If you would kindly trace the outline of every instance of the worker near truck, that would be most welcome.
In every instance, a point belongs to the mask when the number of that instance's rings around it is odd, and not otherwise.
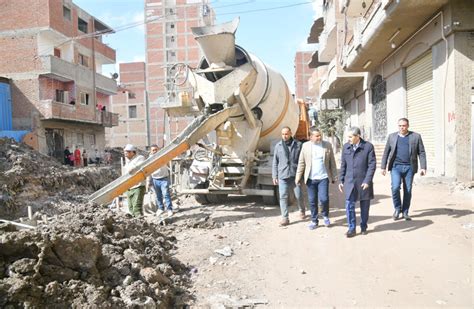
[[[302,181],[307,187],[308,197],[311,214],[311,221],[308,227],[312,230],[317,228],[319,223],[318,206],[318,199],[322,206],[322,214],[324,225],[330,227],[329,210],[329,183],[335,183],[337,176],[337,170],[334,152],[330,143],[322,140],[322,133],[317,127],[310,127],[310,141],[304,143],[299,157],[295,180],[295,183],[298,187]]]
[[[136,217],[142,215],[143,215],[143,201],[145,193],[145,180],[130,188],[126,193],[128,203],[129,213]],[[123,173],[126,174],[128,173],[133,174],[137,166],[146,159],[141,155],[137,154],[137,150],[135,146],[131,144],[127,144],[124,148],[125,164],[123,169]]]
[[[281,129],[282,140],[279,141],[275,146],[272,167],[272,172],[273,184],[278,185],[280,200],[281,218],[280,226],[286,226],[290,224],[288,209],[289,191],[293,190],[296,198],[301,219],[305,219],[305,209],[304,200],[300,186],[296,186],[295,179],[299,156],[301,149],[301,143],[293,138],[291,129],[286,126]]]
[[[148,187],[152,187],[154,191],[156,196],[156,200],[157,208],[156,215],[159,216],[164,213],[164,204],[166,204],[166,208],[168,217],[171,217],[173,214],[173,209],[170,191],[169,187],[170,185],[168,166],[164,165],[158,169],[147,179],[148,183]],[[157,153],[159,149],[157,145],[153,144],[150,148],[150,156],[151,156]]]

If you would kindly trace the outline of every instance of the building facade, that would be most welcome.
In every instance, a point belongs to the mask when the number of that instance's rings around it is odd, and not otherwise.
[[[310,37],[319,36],[318,61],[329,62],[327,76],[321,79],[319,90],[320,97],[333,97],[341,100],[345,109],[352,113],[347,125],[357,125],[363,128],[364,137],[372,141],[380,151],[383,147],[388,134],[397,130],[397,120],[402,117],[410,119],[410,129],[422,134],[427,154],[429,175],[446,177],[462,181],[473,180],[472,109],[474,44],[474,21],[471,17],[474,7],[474,2],[465,0],[401,1],[388,0],[358,1],[336,1],[326,0],[321,2],[323,18],[323,26],[320,33],[311,31]],[[329,40],[335,37],[332,52],[328,53]],[[335,55],[332,61],[327,54]],[[337,29],[335,36],[332,29]]]
[[[111,97],[110,111],[120,115],[118,126],[106,129],[106,134],[107,146],[112,147],[122,147],[129,143],[143,149],[150,145],[149,120],[147,112],[148,108],[146,90],[146,83],[145,62],[135,62],[133,63],[120,63],[119,68],[120,84],[117,95]]]
[[[185,83],[181,86],[175,77],[178,72],[174,65],[178,63],[196,68],[201,58],[201,52],[191,32],[191,27],[201,26],[213,24],[214,20],[214,14],[208,0],[145,0],[146,40],[146,86],[149,104],[148,108],[149,118],[149,139],[151,143],[155,143],[160,146],[167,143],[184,129],[190,121],[190,117],[168,117],[162,108],[163,105],[174,105],[179,98],[180,93],[185,93],[192,97],[192,89]]]
[[[295,75],[295,93],[296,99],[300,99],[307,102],[313,99],[309,92],[309,86],[308,82],[311,77],[314,70],[307,65],[311,60],[312,56],[312,52],[302,51],[298,51],[300,52],[296,52],[294,61]]]
[[[28,143],[42,153],[61,158],[65,146],[91,150],[105,148],[105,127],[110,127],[118,124],[118,115],[109,112],[109,97],[116,93],[116,81],[101,74],[102,65],[115,63],[115,51],[102,42],[101,34],[114,32],[112,29],[77,6],[71,0],[41,0],[35,1],[19,0],[17,1],[3,1],[0,13],[0,77],[7,81],[11,92],[11,121],[13,130],[26,130],[30,132]]]

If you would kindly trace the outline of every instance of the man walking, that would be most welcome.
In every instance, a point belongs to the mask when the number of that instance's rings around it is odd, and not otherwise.
[[[310,210],[311,210],[311,222],[308,227],[312,230],[318,226],[318,199],[322,206],[322,214],[325,226],[330,226],[329,213],[329,182],[334,183],[336,179],[337,172],[336,163],[331,143],[322,140],[322,135],[320,130],[315,127],[310,127],[310,141],[304,143],[299,157],[298,165],[295,179],[295,183],[299,185],[302,178],[307,187]]]
[[[289,225],[288,204],[289,191],[292,189],[295,195],[300,213],[300,218],[305,219],[305,207],[300,186],[295,186],[295,178],[299,155],[301,148],[301,143],[293,138],[291,130],[289,127],[283,127],[281,132],[282,136],[282,140],[275,145],[272,167],[272,172],[273,184],[279,186],[280,204],[282,219],[279,226],[285,226]]]
[[[164,212],[164,207],[163,198],[166,206],[168,217],[171,217],[173,214],[173,210],[170,192],[169,187],[170,182],[169,179],[169,172],[167,167],[168,166],[164,165],[154,172],[149,179],[152,185],[156,195],[157,209],[156,215],[159,216]],[[150,156],[151,156],[158,152],[159,148],[156,144],[152,144],[150,148]]]
[[[420,134],[408,130],[410,121],[406,118],[401,118],[398,122],[399,131],[394,133],[390,134],[387,140],[381,163],[382,175],[386,175],[387,170],[391,172],[391,187],[394,210],[393,219],[397,220],[402,212],[404,219],[408,221],[412,219],[408,214],[411,202],[413,178],[418,170],[418,156],[421,166],[420,173],[421,177],[425,175],[427,166],[425,149]],[[403,181],[403,202],[401,199],[400,188]]]
[[[128,204],[129,212],[135,217],[143,215],[143,201],[145,193],[145,181],[143,181],[130,188],[126,193]],[[123,174],[129,173],[133,174],[138,165],[146,159],[141,155],[137,154],[137,150],[136,147],[130,144],[128,144],[124,147],[125,165],[123,169]]]
[[[373,145],[360,137],[360,128],[354,127],[350,129],[348,138],[349,142],[345,144],[342,149],[340,179],[339,190],[345,194],[345,199],[346,215],[348,223],[348,230],[346,234],[348,238],[356,235],[356,227],[355,202],[360,201],[361,222],[360,226],[362,235],[367,235],[368,220],[369,216],[370,200],[374,198],[373,187],[373,178],[376,168],[376,159]]]

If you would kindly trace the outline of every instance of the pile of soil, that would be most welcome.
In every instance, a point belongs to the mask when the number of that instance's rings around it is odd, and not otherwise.
[[[51,219],[47,225],[39,227],[35,230],[14,231],[10,225],[0,225],[0,307],[81,307],[120,308],[125,307],[166,308],[181,306],[191,299],[186,292],[188,269],[169,254],[174,248],[175,238],[166,236],[159,232],[159,226],[149,222],[107,209],[95,207],[91,204],[81,204],[73,210]]]
[[[119,177],[119,170],[113,166],[97,167],[74,168],[69,166],[63,165],[51,157],[43,155],[24,144],[18,143],[11,139],[1,138],[0,143],[0,218],[16,218],[20,216],[26,216],[27,212],[26,206],[32,206],[34,211],[40,210],[52,214],[56,213],[54,209],[44,209],[46,205],[52,205],[54,200],[67,200],[74,201],[80,196],[90,194]]]

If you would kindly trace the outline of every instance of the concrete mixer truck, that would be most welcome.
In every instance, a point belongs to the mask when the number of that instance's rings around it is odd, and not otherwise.
[[[254,195],[262,196],[265,204],[278,204],[277,193],[272,183],[272,147],[280,138],[282,126],[287,126],[301,138],[307,138],[309,124],[304,103],[296,104],[282,75],[266,65],[258,58],[235,44],[235,34],[240,19],[236,19],[231,22],[219,25],[192,28],[192,32],[200,47],[204,56],[196,69],[186,71],[185,76],[191,87],[192,91],[178,93],[178,104],[169,104],[162,106],[170,116],[187,116],[194,115],[194,121],[172,141],[134,170],[94,193],[89,199],[100,204],[107,203],[120,194],[152,173],[158,168],[170,162],[172,184],[177,194],[194,194],[197,201],[204,204],[209,203],[222,202],[229,194]]]

